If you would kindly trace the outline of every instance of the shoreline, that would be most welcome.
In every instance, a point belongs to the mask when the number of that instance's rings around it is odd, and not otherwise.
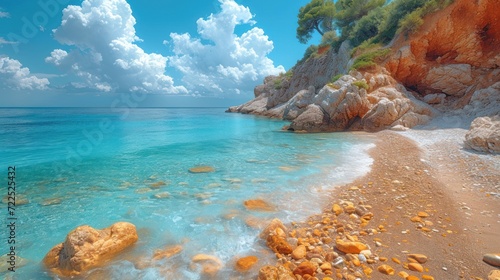
[[[418,277],[433,276],[425,279],[485,279],[490,271],[496,269],[482,261],[482,254],[500,252],[500,244],[496,241],[500,239],[500,197],[490,194],[494,188],[500,186],[500,176],[497,167],[485,165],[483,159],[475,154],[457,153],[456,146],[432,150],[415,142],[415,138],[391,131],[384,131],[373,134],[377,137],[376,146],[368,152],[374,161],[369,172],[351,183],[336,187],[329,195],[330,202],[322,212],[310,217],[304,222],[294,223],[286,229],[287,239],[307,246],[307,254],[302,258],[293,258],[289,255],[277,253],[278,260],[277,267],[285,267],[290,275],[299,271],[305,261],[311,261],[311,256],[316,256],[317,268],[314,276],[318,279],[337,279],[353,277],[383,279],[396,276],[400,272]],[[373,255],[373,263],[352,263],[351,256],[343,254],[336,245],[336,239],[355,240],[368,245]],[[369,210],[374,216],[365,224],[354,221],[360,217],[344,214],[335,215],[332,210],[333,203],[339,205],[345,210],[349,204]],[[410,253],[424,254],[429,261],[421,264],[423,272],[409,271],[407,258]],[[328,250],[344,258],[345,266],[327,269],[320,264],[328,261]],[[395,276],[388,276],[376,270],[382,265],[392,266]],[[338,231],[340,223],[346,228],[345,232]],[[474,187],[474,183],[486,186],[479,189]],[[259,272],[262,279],[265,266]]]

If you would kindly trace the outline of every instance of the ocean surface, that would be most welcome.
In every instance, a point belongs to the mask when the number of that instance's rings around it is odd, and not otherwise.
[[[234,271],[235,258],[251,255],[259,256],[261,266],[267,261],[274,262],[274,257],[258,237],[261,228],[254,226],[256,220],[263,226],[268,219],[279,218],[285,222],[300,221],[322,209],[328,201],[328,191],[366,173],[372,161],[365,152],[373,145],[373,139],[364,134],[350,133],[320,134],[296,134],[280,131],[285,122],[247,115],[224,113],[224,108],[101,109],[93,108],[0,108],[0,156],[3,173],[1,197],[7,196],[7,170],[9,166],[16,166],[16,202],[26,204],[16,206],[16,256],[26,259],[26,265],[17,268],[11,279],[54,279],[41,265],[42,258],[55,245],[62,242],[72,229],[85,224],[100,229],[119,221],[131,222],[138,228],[139,240],[133,247],[105,266],[77,279],[204,279],[199,268],[191,263],[192,256],[200,253],[213,255],[221,259],[224,264],[216,279],[250,279],[258,273],[257,268],[243,275]],[[155,250],[164,248],[170,245],[180,245],[184,248],[180,254],[151,266],[138,265],[143,259],[151,259]],[[277,210],[270,212],[248,211],[242,203],[250,199],[263,199],[275,206]],[[0,233],[2,254],[8,253],[7,241],[9,233],[6,226],[1,226]],[[216,172],[199,174],[188,173],[188,168],[205,165],[213,167]],[[7,204],[2,203],[1,216],[8,225]]]

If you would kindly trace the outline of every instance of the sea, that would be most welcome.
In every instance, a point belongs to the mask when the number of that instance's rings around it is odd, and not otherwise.
[[[349,182],[369,172],[372,161],[367,152],[375,144],[372,137],[362,133],[328,133],[306,134],[285,132],[281,129],[287,122],[249,115],[225,113],[224,108],[0,108],[0,131],[1,203],[0,254],[11,254],[9,241],[13,234],[7,225],[15,221],[14,233],[16,262],[15,272],[9,272],[8,255],[1,258],[0,277],[7,279],[67,279],[50,273],[43,267],[42,260],[52,247],[64,241],[69,231],[86,224],[100,230],[120,221],[130,222],[136,226],[139,238],[136,244],[105,264],[73,279],[206,279],[201,268],[190,260],[196,254],[214,255],[223,264],[214,279],[255,279],[260,265],[276,262],[274,255],[258,236],[268,221],[278,217],[285,223],[304,221],[309,216],[320,212],[332,198],[330,192],[335,187]],[[16,205],[13,213],[7,208],[9,167],[15,167]],[[246,273],[237,272],[234,268],[235,260],[246,256],[256,256],[260,259],[255,267]],[[175,245],[183,246],[180,254],[151,263],[154,252]],[[244,201],[260,198],[273,206],[274,211],[258,211],[245,209]],[[190,173],[189,168],[208,165],[215,170],[209,173]]]

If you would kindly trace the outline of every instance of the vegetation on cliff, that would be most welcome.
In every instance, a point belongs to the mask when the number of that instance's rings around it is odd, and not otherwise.
[[[378,0],[339,0],[335,3],[331,0],[313,0],[299,10],[298,19],[297,37],[301,43],[307,43],[311,37],[312,33],[316,31],[323,36],[321,44],[317,46],[313,45],[308,48],[301,61],[319,53],[322,47],[329,45],[337,49],[343,41],[349,40],[353,47],[361,47],[355,55],[360,55],[364,49],[373,51],[374,47],[380,48],[384,44],[390,43],[396,35],[401,34],[407,37],[418,30],[423,23],[423,17],[430,13],[440,10],[451,4],[455,0],[396,0],[392,1]],[[374,64],[373,60],[361,66]]]

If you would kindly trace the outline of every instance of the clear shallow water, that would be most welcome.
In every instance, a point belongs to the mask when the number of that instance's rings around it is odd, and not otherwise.
[[[93,271],[96,278],[131,279],[200,279],[198,268],[189,266],[191,257],[199,253],[215,255],[226,264],[217,278],[248,279],[255,275],[256,270],[242,276],[233,272],[234,257],[238,256],[257,255],[263,262],[270,257],[257,237],[261,229],[248,226],[245,222],[249,219],[265,220],[277,217],[285,221],[299,220],[321,210],[326,198],[320,194],[336,185],[343,184],[368,171],[372,160],[365,154],[373,140],[361,134],[293,134],[280,131],[285,122],[238,114],[226,114],[222,108],[198,109],[183,108],[169,109],[130,109],[127,114],[104,109],[57,108],[53,109],[0,109],[0,155],[3,170],[12,165],[16,165],[17,201],[24,196],[30,203],[16,207],[17,223],[16,245],[17,255],[29,260],[28,265],[17,270],[13,279],[52,279],[39,264],[46,253],[55,245],[63,241],[68,232],[80,225],[87,224],[96,228],[105,228],[118,221],[127,221],[136,225],[139,233],[139,242],[107,267]],[[141,258],[150,259],[154,250],[181,243],[184,249],[181,254],[150,268],[137,269],[135,265]],[[276,212],[255,212],[244,209],[243,200],[262,198],[278,207]],[[188,168],[200,165],[208,165],[216,168],[214,173],[196,174],[189,173]],[[60,204],[46,205],[50,199],[58,199]],[[165,182],[159,189],[151,187],[153,183]],[[1,230],[1,238],[6,241],[7,231]],[[168,197],[158,198],[154,195],[169,193]]]

